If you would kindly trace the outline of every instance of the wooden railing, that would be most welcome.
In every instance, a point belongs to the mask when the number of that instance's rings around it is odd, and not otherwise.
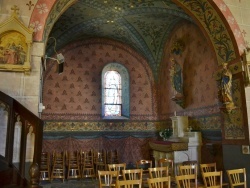
[[[42,149],[43,129],[43,121],[27,109],[17,101],[11,97],[0,91],[0,111],[1,115],[0,130],[0,174],[0,185],[3,186],[12,185],[16,185],[22,187],[26,186],[31,187],[39,187],[39,170],[40,158]]]

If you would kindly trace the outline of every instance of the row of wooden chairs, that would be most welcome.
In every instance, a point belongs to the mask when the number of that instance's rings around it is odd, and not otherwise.
[[[48,180],[50,181],[54,179],[61,179],[64,181],[67,177],[67,179],[88,178],[93,178],[97,176],[97,170],[106,170],[107,164],[119,163],[117,150],[109,151],[101,150],[103,151],[92,151],[94,150],[85,151],[79,150],[81,151],[75,151],[71,152],[67,151],[61,152],[54,152],[51,154],[47,152],[42,152],[40,170],[40,180]]]
[[[99,181],[100,188],[105,187],[115,187],[119,188],[123,186],[127,187],[128,186],[132,186],[136,185],[140,187],[143,185],[143,179],[142,177],[143,173],[143,169],[132,169],[130,170],[122,170],[122,180],[120,177],[119,179],[120,175],[119,171],[98,171]],[[164,173],[164,176],[162,176],[163,174],[158,174],[155,170],[151,171],[154,168],[149,168],[150,176],[147,180],[147,185],[148,183],[149,188],[157,188],[170,187],[171,179],[171,177],[166,175],[165,177],[165,173],[167,173],[168,172],[167,167],[155,167],[158,168],[160,173]],[[156,172],[156,177],[153,177],[153,171]]]
[[[217,163],[209,163],[207,164],[200,164],[200,167],[203,180],[203,184],[199,184],[197,178],[197,169],[196,165],[192,166],[193,165],[180,165],[179,168],[179,175],[175,176],[176,181],[177,185],[178,188],[202,187],[221,187],[225,186],[227,187],[230,185],[231,188],[238,186],[242,186],[245,188],[247,187],[246,176],[246,172],[245,168],[226,170],[229,181],[229,184],[223,182],[223,172],[221,171],[217,171],[216,164]]]
[[[237,169],[227,170],[228,178],[229,176],[230,186],[232,188],[242,186],[245,188],[247,188],[246,181],[246,173],[245,168],[241,168],[243,169]],[[222,188],[223,185],[222,180],[222,171],[213,171],[211,172],[202,172],[202,175],[204,179],[204,186],[202,187],[209,188]],[[189,188],[193,187],[197,188],[197,178],[196,174],[190,174],[186,175],[177,175],[176,178],[177,187],[180,188]],[[149,188],[171,188],[171,178],[172,177],[168,176],[167,177],[153,178],[149,178],[147,179]],[[139,187],[140,188],[142,187],[142,180],[138,179],[122,180],[117,179],[113,186],[118,188],[124,187],[128,187],[131,188],[135,186]],[[105,186],[112,186],[111,184],[105,184]],[[102,185],[100,182],[100,187],[102,187]],[[118,172],[116,172],[117,174],[118,176]]]

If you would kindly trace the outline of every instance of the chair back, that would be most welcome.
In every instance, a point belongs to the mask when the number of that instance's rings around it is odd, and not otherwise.
[[[142,181],[141,179],[139,180],[118,180],[116,185],[118,186],[115,188],[141,188],[142,186]]]
[[[196,174],[187,174],[185,175],[181,175],[175,176],[176,181],[177,185],[177,188],[196,188],[198,187],[197,182],[197,178]]]
[[[144,173],[145,172],[148,172],[148,168],[152,168],[152,160],[147,160],[144,159],[136,161],[136,165],[137,169],[142,169]]]
[[[100,151],[95,151],[94,154],[94,163],[97,164],[101,164],[99,163],[106,164],[106,151],[104,150]]]
[[[169,175],[168,177],[154,178],[149,178],[147,179],[149,188],[170,188],[171,186],[171,178]]]
[[[168,167],[156,167],[154,168],[148,168],[149,172],[150,179],[151,178],[155,178],[164,177],[168,177],[169,175],[168,171]]]
[[[200,168],[202,173],[206,172],[210,172],[217,171],[216,164],[217,163],[208,163],[206,164],[200,164]]]
[[[51,166],[50,155],[48,152],[42,152],[41,155],[40,170],[39,168],[40,172],[40,180],[49,180],[50,182],[50,170]]]
[[[107,157],[106,156],[107,160],[106,158],[107,161],[107,164],[118,164],[119,162],[118,152],[116,149],[114,150],[107,151],[107,155],[106,153]]]
[[[227,173],[229,180],[230,187],[233,188],[239,186],[246,188],[247,188],[246,173],[246,169],[244,168],[240,168],[242,169],[235,169],[227,170]]]
[[[99,184],[100,188],[109,186],[110,187],[116,187],[116,185],[118,178],[118,171],[100,171],[99,169],[98,174]]]
[[[210,187],[215,188],[222,188],[223,183],[222,181],[223,175],[222,171],[214,171],[212,172],[206,172],[202,173],[203,178],[205,187],[208,188]]]
[[[168,167],[168,169],[169,175],[174,176],[174,160],[172,159],[162,158],[158,160],[158,166],[163,167],[163,166]]]
[[[125,180],[142,180],[142,169],[132,169],[128,170],[122,170],[123,178]]]
[[[94,165],[94,158],[93,151],[91,150],[84,152],[84,157],[83,162],[85,167],[88,166],[89,167],[93,167]]]
[[[197,175],[197,166],[187,165],[180,165],[179,168],[179,175],[188,175],[193,174]]]
[[[118,174],[119,178],[123,176],[122,174],[122,170],[125,170],[126,168],[126,163],[120,163],[118,164],[108,164],[108,167],[109,171],[118,171]]]

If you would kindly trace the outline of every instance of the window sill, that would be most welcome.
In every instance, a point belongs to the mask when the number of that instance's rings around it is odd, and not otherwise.
[[[104,119],[102,120],[128,120],[130,119],[124,116],[106,116],[102,118]]]

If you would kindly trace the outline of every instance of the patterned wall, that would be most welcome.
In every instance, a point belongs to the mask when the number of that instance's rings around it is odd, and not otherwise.
[[[197,26],[190,23],[182,23],[172,32],[174,33],[166,45],[165,52],[161,67],[160,78],[160,91],[159,98],[160,96],[159,110],[161,119],[165,119],[175,111],[177,111],[177,115],[187,115],[191,117],[196,116],[210,116],[208,115],[219,113],[217,95],[217,89],[218,91],[216,80],[214,77],[214,73],[218,68],[215,55],[211,49],[206,39]],[[171,100],[174,94],[174,90],[171,86],[169,72],[171,64],[170,59],[172,57],[182,66],[183,76],[185,105],[184,109]],[[172,45],[177,39],[183,41],[185,45],[185,47],[182,53],[177,55],[170,52]]]
[[[125,66],[129,72],[130,76],[130,98],[126,99],[130,101],[130,120],[152,120],[156,119],[156,102],[154,84],[152,73],[147,65],[146,60],[144,59],[127,47],[121,44],[102,39],[98,40],[91,40],[83,42],[77,42],[70,45],[63,49],[62,51],[66,61],[63,74],[58,75],[56,69],[56,63],[49,64],[45,75],[43,93],[43,103],[46,107],[42,115],[44,120],[101,120],[101,74],[102,70],[105,65],[112,62],[119,63]]]

